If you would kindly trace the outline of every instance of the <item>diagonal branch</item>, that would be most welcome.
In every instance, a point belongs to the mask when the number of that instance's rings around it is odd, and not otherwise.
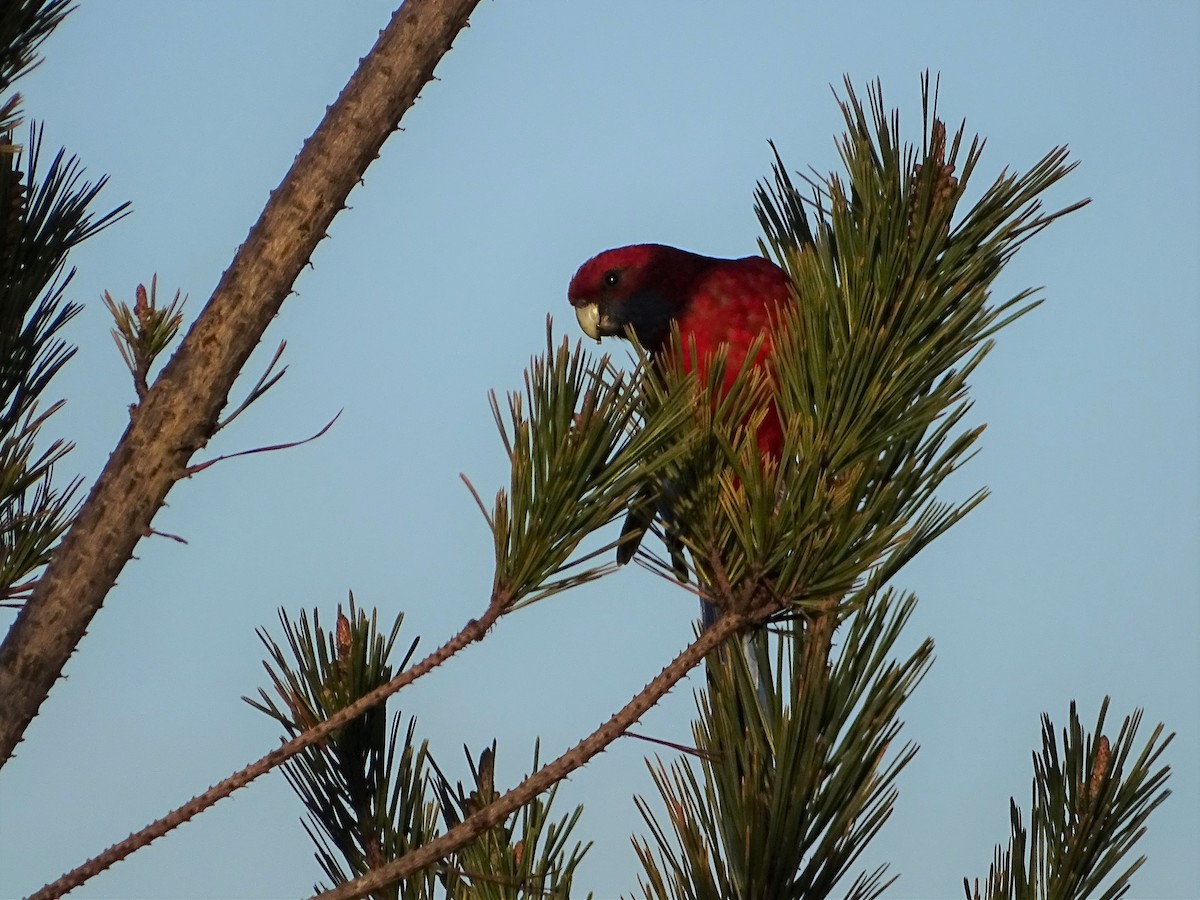
[[[171,487],[188,472],[189,459],[210,439],[236,377],[348,196],[448,49],[479,0],[410,0],[399,9],[297,157],[182,344],[132,416],[132,420],[75,521],[0,648],[0,766],[9,759],[140,539],[151,532],[151,523]]]

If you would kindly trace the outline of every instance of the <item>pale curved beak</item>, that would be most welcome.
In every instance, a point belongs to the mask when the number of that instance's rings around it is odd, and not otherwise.
[[[601,338],[600,323],[600,311],[597,302],[576,307],[575,310],[580,327],[585,334],[599,343]]]

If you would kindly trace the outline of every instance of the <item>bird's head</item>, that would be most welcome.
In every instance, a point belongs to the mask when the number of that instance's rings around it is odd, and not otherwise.
[[[671,322],[685,312],[693,283],[709,261],[704,257],[664,245],[640,244],[605,251],[584,263],[569,283],[568,296],[584,333],[596,340],[609,336],[625,337],[627,326],[646,349],[655,352],[662,348],[670,333]]]

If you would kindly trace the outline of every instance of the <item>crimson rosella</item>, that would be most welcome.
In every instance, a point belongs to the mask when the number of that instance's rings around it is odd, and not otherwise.
[[[771,328],[778,321],[779,307],[791,302],[790,279],[780,267],[758,255],[734,260],[711,258],[663,245],[641,244],[604,251],[583,264],[570,282],[568,295],[584,333],[596,340],[606,336],[625,337],[627,325],[650,353],[660,355],[668,351],[671,322],[678,323],[684,349],[694,342],[701,378],[705,377],[709,359],[721,344],[729,346],[724,381],[727,390],[739,374],[754,341],[763,336],[753,365],[769,367],[772,349]],[[765,454],[778,459],[783,437],[777,409],[771,404],[757,433],[759,448]],[[684,368],[690,370],[690,353]]]
[[[728,346],[724,385],[727,391],[740,373],[755,342],[761,338],[753,365],[771,368],[772,328],[779,320],[780,307],[792,303],[791,283],[787,274],[775,264],[757,255],[734,260],[711,258],[658,244],[642,244],[607,250],[584,263],[570,282],[568,296],[584,333],[596,340],[607,336],[626,337],[628,327],[650,354],[660,359],[670,352],[671,324],[677,323],[685,352],[684,369],[691,369],[693,341],[699,377],[705,378],[714,352],[722,343]],[[782,445],[782,431],[778,411],[773,401],[765,412],[755,436],[762,456],[779,459]],[[634,505],[618,548],[618,562],[628,562],[653,517],[654,505],[639,511]],[[678,575],[681,556],[671,547]],[[706,619],[713,613],[706,607]]]

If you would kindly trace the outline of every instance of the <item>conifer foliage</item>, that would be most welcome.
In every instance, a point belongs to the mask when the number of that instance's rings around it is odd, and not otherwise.
[[[576,869],[591,845],[574,839],[582,811],[552,812],[556,784],[616,740],[696,664],[709,666],[689,749],[648,762],[659,797],[637,799],[649,835],[633,837],[646,898],[878,898],[899,874],[888,865],[856,872],[859,858],[893,813],[916,743],[902,738],[901,708],[932,664],[932,639],[898,660],[895,649],[917,599],[894,584],[906,564],[986,497],[982,489],[956,505],[937,500],[938,490],[976,449],[983,428],[967,426],[968,380],[1003,327],[1038,303],[1030,291],[993,299],[994,281],[1023,243],[1083,203],[1047,212],[1041,198],[1072,170],[1065,148],[1053,149],[1024,173],[1005,172],[979,187],[983,140],[947,131],[926,77],[921,141],[907,144],[877,82],[862,103],[847,80],[842,101],[841,173],[806,178],[799,189],[778,155],[772,177],[756,193],[762,250],[788,272],[798,302],[777,322],[772,376],[748,371],[726,392],[721,358],[701,381],[685,367],[654,363],[638,348],[631,372],[553,335],[526,371],[523,386],[491,404],[512,476],[490,506],[468,481],[494,539],[495,577],[482,614],[422,661],[400,643],[402,616],[386,629],[351,600],[327,631],[317,615],[282,616],[283,643],[262,632],[270,687],[247,701],[281,725],[286,744],[36,893],[56,898],[279,764],[302,802],[329,898],[538,898],[572,896]],[[683,651],[594,733],[546,764],[535,741],[530,775],[510,790],[496,784],[497,743],[468,754],[467,787],[435,761],[414,720],[386,710],[387,697],[448,661],[506,617],[614,571],[611,529],[649,484],[670,484],[673,534],[669,561],[643,545],[637,559],[674,586],[682,567],[717,614]],[[105,179],[87,182],[77,161],[60,150],[47,162],[41,127],[29,125],[20,144],[21,100],[11,87],[37,63],[36,48],[69,11],[69,0],[14,0],[0,7],[0,605],[20,605],[72,517],[75,488],[53,479],[69,442],[40,438],[55,408],[41,397],[75,350],[60,335],[79,307],[67,300],[69,251],[126,211],[92,212]],[[1064,900],[1123,897],[1143,859],[1127,858],[1168,793],[1164,727],[1139,744],[1140,710],[1109,736],[1106,700],[1090,732],[1073,705],[1061,736],[1045,716],[1028,826],[1014,800],[1009,843],[997,849],[985,880],[963,880],[968,900]],[[130,307],[105,295],[140,403],[152,397],[151,369],[181,327],[180,296],[160,307],[154,281]],[[783,454],[764,462],[753,439],[767,392],[775,392],[784,428]],[[266,374],[250,401],[279,379]]]
[[[71,519],[78,482],[55,480],[54,467],[72,447],[64,438],[41,441],[42,428],[61,404],[44,400],[45,390],[76,350],[60,337],[61,329],[79,312],[79,305],[65,299],[75,271],[66,267],[69,251],[120,217],[127,204],[99,216],[92,210],[106,179],[86,181],[78,160],[60,149],[48,160],[40,125],[22,126],[21,96],[12,90],[15,82],[38,64],[37,48],[70,11],[67,0],[19,0],[5,4],[0,15],[0,605],[19,605]]]

